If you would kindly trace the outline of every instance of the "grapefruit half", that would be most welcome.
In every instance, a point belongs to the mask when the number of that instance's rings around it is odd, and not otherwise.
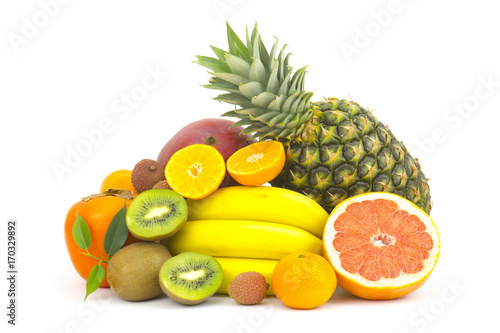
[[[440,240],[437,228],[431,219],[425,212],[408,200],[395,194],[383,192],[372,192],[352,197],[338,204],[332,212],[325,226],[323,238],[324,257],[329,260],[336,272],[339,286],[356,296],[368,299],[393,299],[409,294],[423,285],[436,265],[440,251]]]

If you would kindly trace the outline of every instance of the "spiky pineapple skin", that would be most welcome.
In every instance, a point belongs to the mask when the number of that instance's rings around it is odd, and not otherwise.
[[[313,116],[298,139],[284,141],[287,155],[285,167],[278,177],[271,182],[272,186],[282,187],[306,194],[317,202],[329,212],[341,201],[358,194],[369,192],[392,192],[408,199],[429,213],[432,207],[428,183],[418,163],[385,125],[379,122],[370,111],[353,102],[330,98],[320,102],[311,103],[310,110]]]

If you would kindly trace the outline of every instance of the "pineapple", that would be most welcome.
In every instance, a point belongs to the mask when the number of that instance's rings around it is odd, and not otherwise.
[[[197,63],[209,69],[212,77],[205,87],[227,92],[216,96],[216,100],[235,105],[234,109],[222,115],[240,119],[233,126],[245,126],[242,134],[252,133],[254,138],[278,140],[284,144],[287,154],[286,164],[280,175],[271,182],[272,186],[282,187],[302,193],[315,200],[329,212],[340,202],[348,197],[367,192],[392,192],[408,199],[429,213],[432,208],[428,184],[418,162],[394,136],[389,129],[377,120],[370,111],[351,101],[330,98],[317,102],[309,102],[313,94],[304,90],[305,66],[294,73],[289,65],[290,54],[285,54],[285,46],[279,52],[277,39],[269,53],[263,44],[256,23],[251,35],[246,31],[246,46],[227,23],[228,51],[211,46],[216,57],[197,56]]]

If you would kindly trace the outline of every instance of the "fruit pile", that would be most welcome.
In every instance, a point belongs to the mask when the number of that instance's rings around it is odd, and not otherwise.
[[[293,74],[283,48],[276,59],[277,43],[268,54],[256,26],[244,45],[228,25],[229,52],[212,47],[218,58],[198,56],[198,63],[210,69],[213,77],[207,87],[227,91],[216,99],[241,107],[225,114],[240,118],[238,122],[219,119],[203,119],[187,125],[169,140],[156,159],[142,159],[130,170],[116,170],[102,181],[100,193],[84,198],[69,209],[65,225],[65,242],[75,270],[87,281],[86,297],[100,287],[110,287],[121,298],[131,301],[147,300],[165,294],[179,303],[193,305],[204,301],[215,293],[227,294],[239,304],[249,305],[259,303],[267,296],[275,296],[290,308],[311,309],[327,303],[338,285],[354,295],[368,299],[391,299],[403,296],[417,289],[427,280],[439,257],[440,241],[437,229],[428,214],[431,207],[427,181],[418,164],[385,126],[378,122],[371,113],[355,103],[331,99],[316,103],[309,103],[312,94],[303,91],[304,67]]]

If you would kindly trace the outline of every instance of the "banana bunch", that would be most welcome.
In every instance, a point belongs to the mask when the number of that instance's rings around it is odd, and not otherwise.
[[[319,238],[323,237],[323,230],[329,215],[313,200],[297,192],[282,188],[265,186],[258,187],[242,186],[233,186],[219,189],[204,199],[198,200],[187,200],[189,213],[188,220],[246,220],[277,223],[296,227],[309,232]]]
[[[200,200],[188,200],[188,221],[183,228],[171,237],[162,241],[173,255],[185,252],[195,252],[207,254],[216,258],[222,266],[224,273],[223,284],[217,293],[227,293],[227,287],[232,278],[242,272],[249,271],[257,271],[264,275],[269,284],[273,268],[280,259],[291,252],[300,251],[308,251],[322,255],[322,245],[321,238],[328,215],[322,207],[313,200],[299,193],[281,188],[264,186],[260,187],[234,186],[219,189],[207,197]]]

